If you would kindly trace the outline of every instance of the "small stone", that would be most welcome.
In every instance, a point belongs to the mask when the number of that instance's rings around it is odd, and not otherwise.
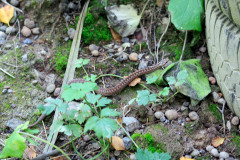
[[[188,107],[190,103],[191,102],[185,102],[184,101],[183,106]]]
[[[5,85],[4,88],[5,89],[10,89],[10,86]]]
[[[191,119],[187,117],[186,120],[186,122],[190,122],[191,120]]]
[[[234,116],[231,121],[232,124],[236,126],[237,125],[239,124],[239,118],[236,116]]]
[[[23,62],[27,62],[28,60],[28,56],[29,55],[25,54],[21,56]]]
[[[123,137],[125,134],[124,130],[122,129],[120,129],[116,131],[115,134],[115,135],[119,137]]]
[[[29,20],[28,18],[24,20],[24,26],[25,26],[30,29],[34,28],[35,26],[35,22],[30,20],[30,18]]]
[[[185,155],[185,158],[192,158],[192,156],[190,155]]]
[[[180,110],[183,111],[187,110],[188,108],[189,107],[181,106]]]
[[[226,103],[224,102],[226,101],[222,98],[218,99],[217,103],[222,104]]]
[[[199,51],[203,53],[207,52],[206,51],[206,47],[203,46],[199,48]]]
[[[97,143],[93,143],[92,146],[93,144],[93,148],[98,149],[100,148],[100,145]]]
[[[217,149],[213,148],[210,152],[214,157],[219,157],[219,154]]]
[[[119,47],[118,50],[118,52],[122,52],[123,51],[123,47]]]
[[[15,130],[19,125],[24,124],[24,122],[18,119],[14,118],[10,120],[5,123],[5,125],[13,130]]]
[[[94,44],[90,44],[92,45],[88,45],[90,46],[88,47],[90,51],[98,50],[100,48]]]
[[[62,88],[56,88],[54,92],[54,96],[56,96],[56,97],[60,95],[61,89]]]
[[[130,160],[137,160],[136,157],[136,155],[135,154],[131,154],[130,156]]]
[[[119,156],[121,152],[122,151],[116,150],[115,149],[114,154],[115,156]]]
[[[136,41],[136,39],[130,39],[130,43],[134,44]]]
[[[126,137],[125,137],[121,140],[123,140],[124,144],[126,150],[130,149],[132,145],[132,142],[130,138]]]
[[[40,29],[38,28],[34,28],[31,30],[33,34],[37,35],[40,34]]]
[[[157,118],[155,119],[159,119],[164,116],[164,113],[160,111],[158,111],[154,113],[154,116]]]
[[[31,39],[27,38],[22,42],[25,44],[32,44],[33,43]]]
[[[70,39],[73,39],[75,34],[76,30],[72,28],[71,27],[68,31],[68,35]]]
[[[125,126],[126,131],[131,132],[135,131],[135,130],[140,128],[140,124],[138,120],[136,118],[132,117],[123,117],[122,119],[122,123],[127,125],[126,126],[126,128]]]
[[[219,157],[224,159],[228,159],[229,158],[229,154],[227,152],[223,151],[224,152],[220,152]]]
[[[194,157],[199,155],[200,154],[199,150],[195,149],[194,149],[191,154],[191,156],[193,156]]]
[[[69,37],[65,37],[64,40],[65,41],[67,42],[69,39]]]
[[[193,111],[194,112],[190,112],[189,114],[189,118],[194,121],[199,119],[199,117],[197,113]]]
[[[84,141],[87,142],[91,140],[91,137],[89,135],[85,135],[83,138]]]
[[[28,27],[24,26],[21,31],[21,32],[23,36],[28,37],[31,35],[31,31]]]
[[[8,92],[8,89],[3,89],[2,92],[4,94]]]
[[[123,52],[122,53],[122,54],[117,57],[117,61],[121,62],[128,59],[129,55],[127,53]]]
[[[107,53],[114,53],[116,51],[113,49],[109,49],[108,48]]]
[[[55,84],[49,84],[46,89],[47,93],[52,93],[55,89]]]
[[[130,47],[132,45],[129,43],[123,43],[122,46],[124,48]]]
[[[11,104],[12,109],[13,108],[16,108],[18,106],[15,104]]]
[[[125,37],[123,37],[122,40],[123,43],[125,43],[129,42],[129,38]]]
[[[209,77],[209,82],[213,85],[217,84],[216,83],[216,79],[213,77]]]
[[[176,110],[172,109],[171,110],[167,110],[165,113],[165,117],[166,116],[168,120],[173,120],[178,118],[178,112]]]
[[[37,40],[39,36],[38,35],[34,36],[33,40],[34,39],[35,40]]]
[[[76,5],[72,2],[71,1],[68,5],[68,8],[71,9],[75,9],[76,7]]]
[[[220,99],[219,94],[216,92],[212,92],[213,97],[213,101],[216,102]]]
[[[12,93],[14,91],[12,89],[8,89],[8,93]]]
[[[141,69],[143,69],[148,67],[148,61],[144,60],[141,60],[139,65],[138,67],[139,71]]]
[[[5,39],[7,35],[3,32],[1,30],[0,32],[0,39]]]
[[[10,4],[12,4],[14,6],[18,6],[19,5],[19,1],[17,0],[10,0]]]
[[[99,51],[97,50],[95,50],[91,52],[93,56],[96,56],[94,57],[99,56]]]
[[[229,121],[227,121],[226,125],[229,131],[231,131],[231,122]]]
[[[0,40],[0,45],[3,45],[6,41],[7,40],[1,39]],[[0,50],[1,52],[1,47]]]
[[[6,34],[13,34],[17,31],[16,30],[12,25],[11,27],[7,27],[6,30]]]
[[[129,59],[132,61],[138,61],[138,54],[133,52],[133,54],[132,52],[129,56]]]
[[[5,32],[7,28],[8,27],[4,25],[0,27],[0,31]]]

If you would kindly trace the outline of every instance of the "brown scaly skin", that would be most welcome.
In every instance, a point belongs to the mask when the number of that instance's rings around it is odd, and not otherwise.
[[[96,93],[101,95],[104,96],[112,96],[120,92],[121,91],[130,83],[136,78],[144,74],[146,74],[154,71],[164,66],[169,60],[167,57],[166,59],[164,59],[159,63],[153,66],[149,67],[148,68],[139,70],[131,74],[126,78],[120,82],[117,86],[110,88],[100,88],[97,90],[95,90]],[[46,114],[42,114],[36,122],[31,125],[27,126],[30,128],[36,125],[46,117]],[[84,79],[74,79],[69,82],[68,83],[69,86],[72,83],[83,83],[87,81]],[[60,94],[60,96],[58,98],[62,96]]]

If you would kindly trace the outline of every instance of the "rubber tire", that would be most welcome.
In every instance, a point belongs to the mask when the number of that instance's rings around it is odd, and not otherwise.
[[[205,0],[205,9],[206,19],[205,17],[206,25],[206,37],[207,41],[208,51],[213,72],[216,78],[217,82],[221,89],[225,99],[230,109],[240,118],[240,28],[225,14],[223,12],[219,4],[216,0]],[[232,1],[238,1],[236,0],[229,0]]]

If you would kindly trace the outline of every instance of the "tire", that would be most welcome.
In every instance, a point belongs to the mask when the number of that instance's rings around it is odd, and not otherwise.
[[[233,18],[234,12],[234,8],[232,11],[229,7],[235,4],[235,8],[240,4],[240,0],[205,0],[206,28],[206,37],[207,41],[208,51],[213,72],[217,81],[217,82],[221,89],[225,99],[230,109],[240,118],[240,28],[237,22],[236,17]],[[222,2],[231,2],[226,4],[229,6],[223,6]],[[238,13],[238,18],[240,15],[239,10],[235,10],[236,13]]]

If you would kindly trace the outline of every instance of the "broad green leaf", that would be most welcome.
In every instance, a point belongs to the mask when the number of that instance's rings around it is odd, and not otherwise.
[[[156,96],[157,98],[156,94],[150,94],[149,97],[149,101],[151,102],[155,102],[156,100]]]
[[[48,105],[49,106],[44,106],[41,104],[40,104],[36,107],[41,111],[43,111],[43,114],[49,115],[53,112],[56,107],[54,104]]]
[[[131,99],[128,103],[128,105],[130,105],[137,99],[135,98]]]
[[[63,100],[59,99],[48,98],[44,100],[45,102],[57,105],[58,106],[60,106],[63,102]]]
[[[153,153],[147,149],[144,150],[140,148],[138,148],[136,153],[135,153],[137,160],[169,160],[171,159],[171,155],[170,157],[169,153],[161,153],[155,152]]]
[[[27,137],[27,139],[31,144],[35,146],[39,145],[40,144],[36,142],[36,141],[29,137]]]
[[[195,30],[200,31],[202,30],[201,25],[201,15],[202,15],[204,10],[203,7],[203,0],[170,0],[168,9],[170,12],[172,16],[171,21],[172,19],[172,22],[178,30]]]
[[[67,103],[62,103],[61,105],[57,107],[58,111],[64,113],[66,112],[68,107],[69,107]]]
[[[160,91],[158,95],[160,96],[164,96],[164,97],[168,95],[169,95],[170,89],[170,87],[166,87],[161,91]]]
[[[77,112],[78,111],[74,109],[70,109],[72,110],[69,110],[62,115],[62,116],[65,120],[69,120],[69,121],[74,119],[75,115]]]
[[[148,85],[149,84],[155,83],[158,78],[157,76],[151,76],[153,77],[148,76],[146,79]]]
[[[102,98],[97,102],[97,106],[99,107],[103,107],[111,103],[113,101],[105,97],[104,97]]]
[[[101,117],[110,117],[119,116],[121,113],[109,108],[105,108],[101,110]]]
[[[24,130],[25,132],[31,134],[35,134],[39,133],[39,130],[37,129],[30,129],[28,128]]]
[[[87,76],[84,76],[84,80],[85,78],[87,82],[88,81],[95,82],[97,77],[97,75],[95,75],[91,74],[91,77]]]
[[[92,93],[88,93],[86,96],[87,101],[92,104],[94,104],[100,99],[101,95],[97,94],[97,95]]]
[[[119,127],[115,121],[115,120],[108,118],[101,118],[103,119],[99,119],[96,124],[95,128],[92,129],[95,131],[97,137],[99,138],[103,137],[104,138],[111,138],[113,136],[113,132],[117,130]]]
[[[149,100],[149,98],[150,92],[147,90],[143,90],[141,91],[137,91],[138,94],[137,99],[138,105],[144,105],[144,106],[148,104]]]
[[[176,79],[175,78],[171,76],[172,77],[168,77],[166,78],[167,80],[169,85],[172,85],[176,83]]]
[[[78,68],[79,68],[89,63],[90,61],[90,59],[85,59],[79,58],[81,59],[77,59],[76,62],[75,67]]]
[[[190,47],[192,47],[196,45],[199,41],[201,37],[201,33],[203,32],[200,31],[193,31],[193,37],[190,43]]]
[[[76,120],[79,121],[77,122],[81,124],[87,119],[85,118],[90,117],[92,112],[91,113],[91,108],[87,105],[82,103],[79,115],[76,117]]]
[[[53,121],[53,123],[50,128],[50,132],[48,137],[50,138],[50,136],[51,138],[54,133],[59,131],[62,127],[64,123],[64,121],[62,120],[56,120],[58,121]]]
[[[177,78],[178,82],[180,80],[185,80],[188,76],[188,74],[186,70],[182,70],[177,74]]]
[[[85,133],[89,130],[93,130],[93,128],[95,128],[97,124],[96,124],[99,119],[98,117],[94,116],[90,118],[89,118],[86,123],[84,129],[84,133]]]
[[[69,136],[74,135],[76,137],[80,137],[82,133],[82,129],[80,125],[76,124],[70,124],[62,126],[61,130],[59,131],[61,132],[65,132],[63,133]]]

